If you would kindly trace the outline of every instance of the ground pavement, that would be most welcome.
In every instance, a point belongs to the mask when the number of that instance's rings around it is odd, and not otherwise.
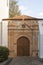
[[[12,60],[8,65],[43,65],[43,61],[42,63],[38,58],[36,58],[25,56],[21,57],[17,57]]]

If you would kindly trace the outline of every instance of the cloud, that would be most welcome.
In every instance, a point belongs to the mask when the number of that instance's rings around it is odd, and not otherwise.
[[[39,16],[43,16],[43,12],[41,12],[40,11]]]
[[[27,15],[32,13],[32,12],[28,7],[21,5],[22,6],[19,6],[20,11],[21,9],[21,13]]]
[[[18,7],[20,8],[18,9],[23,10],[27,10],[27,7],[22,5]]]
[[[42,18],[43,18],[43,12],[39,12],[41,13],[38,13],[37,17]]]
[[[43,12],[42,12],[38,15],[43,16]]]
[[[23,11],[22,14],[29,15],[33,12],[29,10],[25,10],[27,11]]]

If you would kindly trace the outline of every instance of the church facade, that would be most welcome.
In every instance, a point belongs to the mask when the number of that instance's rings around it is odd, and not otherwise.
[[[9,54],[10,57],[21,56],[30,56],[37,57],[38,55],[39,50],[38,49],[38,20],[35,18],[29,16],[23,15],[21,16],[15,16],[10,22],[9,20],[8,27],[8,47],[10,51],[10,56]]]
[[[9,48],[9,57],[23,56],[27,56],[36,57],[43,58],[43,19],[39,19],[29,16],[26,15],[16,16],[10,19],[8,19],[9,17],[9,0],[1,0],[0,3],[0,46],[4,46]],[[4,6],[4,7],[3,8],[3,6]]]

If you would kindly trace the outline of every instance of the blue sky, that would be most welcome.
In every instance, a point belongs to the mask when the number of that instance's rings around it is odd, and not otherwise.
[[[22,14],[23,14],[35,17],[42,18],[43,18],[43,0],[16,0],[18,1],[19,9],[21,10]]]

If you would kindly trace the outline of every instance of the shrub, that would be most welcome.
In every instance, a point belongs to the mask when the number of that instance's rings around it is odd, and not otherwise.
[[[7,59],[9,54],[9,49],[5,47],[1,46],[0,47],[0,61],[3,61]]]

